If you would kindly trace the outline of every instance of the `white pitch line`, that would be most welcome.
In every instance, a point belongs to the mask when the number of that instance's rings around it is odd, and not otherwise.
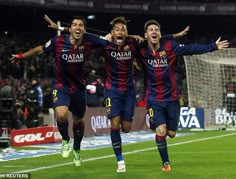
[[[219,154],[225,154],[227,152],[227,154],[231,153],[229,154],[235,154],[236,152],[236,151],[199,151],[200,152],[196,151],[192,152],[193,151],[186,151],[184,152],[170,152],[168,153],[175,154],[205,154],[209,155],[214,154],[212,155]]]
[[[173,144],[169,144],[168,147],[180,145],[192,143],[197,142],[203,141],[210,140],[218,138],[220,138],[235,135],[236,135],[236,133],[230,133],[232,134],[227,134],[211,137],[204,138],[200,139],[191,140],[182,142],[175,143]],[[37,171],[41,170],[54,168],[74,164],[74,162],[68,162],[66,163],[65,163],[53,165],[42,167],[40,167],[32,169],[24,170],[16,172],[10,172],[13,173],[27,173],[35,171]],[[114,153],[113,155],[109,155],[98,157],[97,157],[86,159],[83,160],[83,164],[85,162],[98,160],[103,159],[114,157]],[[136,150],[128,152],[124,152],[123,155],[125,155],[137,153],[145,151],[153,150],[157,148],[155,147],[151,147],[153,148],[148,148],[144,149]]]

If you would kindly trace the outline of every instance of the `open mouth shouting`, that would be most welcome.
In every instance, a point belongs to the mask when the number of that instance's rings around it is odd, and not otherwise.
[[[116,45],[123,45],[124,41],[124,37],[122,36],[117,36],[116,41],[115,39]]]
[[[156,42],[157,42],[158,38],[157,34],[152,34],[151,39],[151,41]]]

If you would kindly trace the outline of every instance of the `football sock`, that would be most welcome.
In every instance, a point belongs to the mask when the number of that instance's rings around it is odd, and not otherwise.
[[[157,147],[159,151],[163,164],[166,162],[169,162],[168,152],[167,147],[166,136],[160,136],[156,135],[156,139]]]
[[[111,128],[111,138],[113,149],[117,159],[117,161],[119,161],[123,160],[122,151],[122,145],[121,141],[120,128]]]
[[[77,123],[73,123],[73,128],[74,140],[74,144],[73,146],[74,150],[80,150],[81,142],[83,138],[84,134],[84,123],[82,122],[78,122],[80,123],[75,124]]]
[[[68,120],[61,121],[57,119],[57,127],[61,135],[63,140],[69,141],[70,139],[68,132],[68,124],[69,126]]]

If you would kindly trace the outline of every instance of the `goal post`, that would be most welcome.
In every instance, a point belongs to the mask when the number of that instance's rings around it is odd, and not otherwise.
[[[227,125],[234,125],[236,120],[236,48],[228,48],[228,49],[212,52],[205,54],[188,56],[184,56],[184,60],[185,64],[188,95],[188,102],[189,106],[203,108],[205,112],[205,128],[214,127],[221,127]]]

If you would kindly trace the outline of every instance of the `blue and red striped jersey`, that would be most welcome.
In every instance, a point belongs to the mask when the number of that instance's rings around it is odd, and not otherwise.
[[[64,88],[68,89],[72,92],[77,90],[80,89],[85,89],[86,83],[86,73],[85,69],[86,69],[87,56],[87,51],[90,47],[90,43],[84,39],[82,44],[81,45],[76,47],[72,45],[69,39],[69,34],[64,34],[66,35],[57,36],[49,40],[43,47],[45,53],[53,52],[55,53],[54,78],[53,83],[59,88]]]
[[[115,44],[108,41],[98,36],[92,34],[86,33],[84,36],[85,39],[91,42],[94,46],[98,46],[103,49],[104,56],[105,60],[105,71],[106,69],[105,78],[105,88],[108,89],[112,89],[116,90],[125,91],[135,87],[134,68],[133,63],[136,53],[135,55],[137,48],[137,43],[135,39],[130,37],[126,37],[126,40],[125,45],[120,48],[115,45]]]
[[[160,38],[160,47],[157,51],[152,51],[148,48],[147,43],[143,45],[140,49],[139,59],[142,65],[144,73],[144,84],[145,100],[150,101],[173,101],[178,100],[178,94],[175,73],[175,69],[176,57],[186,55],[201,54],[213,51],[217,48],[214,43],[210,44],[190,44],[186,45],[177,43],[176,41],[164,38]]]

